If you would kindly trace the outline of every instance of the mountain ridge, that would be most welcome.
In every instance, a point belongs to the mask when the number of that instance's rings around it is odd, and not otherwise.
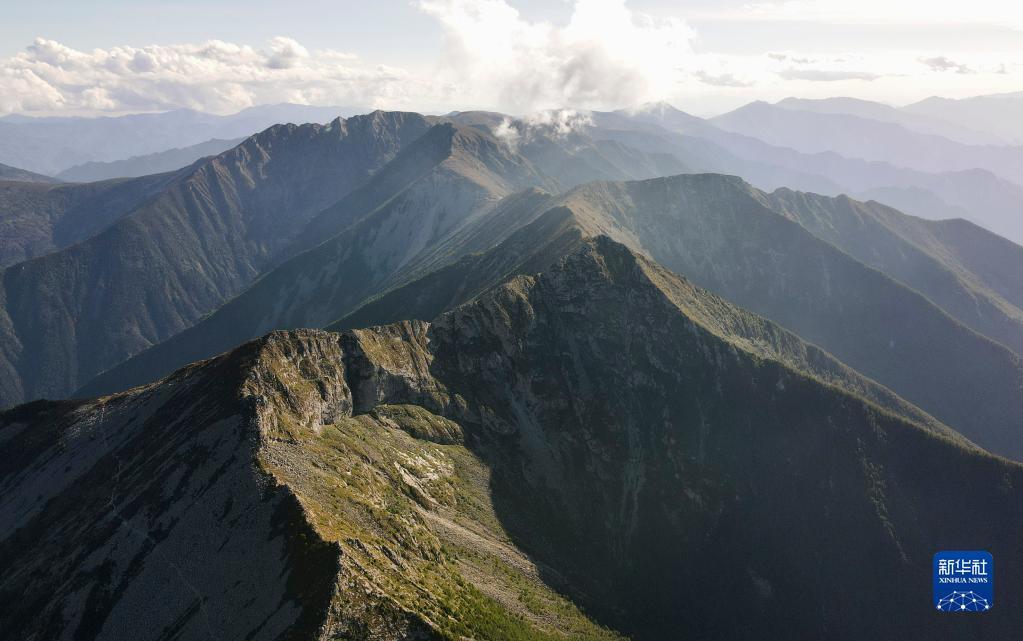
[[[428,129],[428,123],[418,114],[373,114],[324,125],[275,125],[229,151],[179,172],[167,187],[149,197],[97,235],[55,253],[17,264],[0,273],[3,283],[0,327],[4,334],[1,365],[6,379],[0,386],[0,403],[7,405],[27,398],[67,394],[87,379],[141,349],[184,328],[247,285],[285,249],[304,221],[360,184],[402,147]]]
[[[1023,467],[953,443],[789,368],[723,342],[679,310],[650,275],[676,279],[617,242],[594,238],[540,274],[515,277],[431,323],[409,321],[339,334],[309,330],[272,333],[213,360],[188,366],[163,382],[94,401],[39,402],[0,414],[0,440],[21,454],[0,466],[0,510],[16,518],[0,520],[0,556],[16,570],[0,578],[0,593],[22,595],[5,615],[22,635],[48,630],[52,638],[132,636],[163,630],[184,638],[274,638],[291,628],[297,638],[525,638],[656,639],[679,630],[738,639],[806,637],[823,629],[835,640],[875,637],[1000,639],[1020,624],[1017,610],[997,607],[980,621],[950,620],[914,603],[927,602],[933,544],[953,548],[967,535],[997,556],[1009,576],[1018,570],[1012,537]],[[60,584],[25,583],[32,570],[57,558],[63,563]],[[140,621],[136,600],[152,585],[163,585],[160,611]],[[225,576],[260,590],[249,605],[223,597]],[[186,548],[191,591],[162,560]],[[38,495],[69,510],[24,511],[25,497]],[[40,429],[66,434],[65,450],[31,437]],[[62,619],[83,598],[89,618]],[[87,523],[82,537],[62,536],[68,523]],[[969,502],[975,483],[1000,488]],[[1011,602],[1020,591],[1008,581],[999,598]],[[135,529],[161,532],[152,540],[131,538]],[[961,507],[952,516],[942,509],[951,500]],[[873,590],[882,575],[894,589]],[[956,468],[956,479],[937,472]]]

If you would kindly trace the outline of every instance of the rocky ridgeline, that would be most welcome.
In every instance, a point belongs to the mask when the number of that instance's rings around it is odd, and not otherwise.
[[[148,386],[91,401],[39,402],[0,414],[0,442],[9,454],[0,465],[0,590],[3,628],[22,638],[488,639],[735,638],[959,638],[1005,639],[1022,624],[1014,608],[997,608],[978,621],[939,619],[925,607],[933,546],[977,545],[993,553],[1006,577],[1023,571],[1015,551],[1023,469],[803,371],[781,348],[746,343],[722,328],[756,323],[754,315],[723,319],[732,309],[605,237],[590,239],[542,273],[514,277],[432,322],[410,321],[337,333],[307,330],[276,332]],[[1006,581],[998,598],[1009,604],[1022,595]],[[975,487],[996,488],[978,500]]]

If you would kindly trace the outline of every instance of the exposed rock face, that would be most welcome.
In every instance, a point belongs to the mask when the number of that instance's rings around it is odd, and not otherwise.
[[[147,387],[95,401],[29,404],[0,416],[0,440],[9,454],[0,468],[0,566],[5,609],[0,624],[23,638],[340,638],[613,639],[619,631],[638,639],[690,637],[720,639],[1009,638],[1023,623],[1016,608],[996,608],[981,620],[939,619],[927,608],[931,554],[969,542],[992,552],[1004,577],[1022,573],[1014,534],[1023,523],[1019,507],[1023,468],[898,416],[784,362],[789,352],[721,331],[728,324],[764,323],[752,315],[728,317],[728,306],[704,313],[715,301],[615,242],[597,237],[538,275],[516,277],[429,323],[418,321],[343,332],[279,331]],[[1021,596],[1017,585],[1000,584],[999,602],[1012,603]]]
[[[9,604],[2,618],[4,631],[19,638],[60,639],[254,638],[312,638],[327,602],[338,561],[337,549],[316,540],[293,493],[255,465],[261,442],[255,414],[241,399],[232,399],[245,373],[240,363],[258,356],[256,346],[247,346],[231,356],[180,372],[160,385],[128,395],[88,403],[30,404],[4,416],[2,436],[7,457],[2,472],[3,497],[0,553],[5,571],[0,590]]]

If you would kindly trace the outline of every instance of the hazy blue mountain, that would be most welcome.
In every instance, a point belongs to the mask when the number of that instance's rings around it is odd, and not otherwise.
[[[798,111],[807,111],[824,114],[845,114],[876,121],[896,124],[917,133],[941,136],[950,140],[969,145],[997,145],[1016,144],[1012,139],[957,124],[920,113],[913,113],[887,104],[848,97],[838,97],[819,99],[794,98],[790,97],[774,103],[778,107]]]
[[[22,117],[0,119],[0,163],[6,163],[44,174],[55,175],[74,166],[92,161],[110,162],[197,144],[213,139],[233,139],[251,135],[272,125],[286,123],[325,123],[338,117],[358,113],[350,108],[283,104],[254,107],[231,115],[224,116],[183,109],[166,112],[95,118],[73,117]]]
[[[771,190],[784,187],[828,195],[863,194],[870,198],[875,194],[894,193],[899,195],[899,201],[889,203],[914,215],[930,219],[946,218],[951,212],[1019,243],[1023,243],[1023,188],[984,170],[975,169],[951,172],[931,173],[895,166],[889,163],[848,158],[833,152],[807,154],[766,143],[754,137],[721,130],[707,122],[664,105],[656,105],[645,109],[593,115],[601,135],[622,139],[643,150],[671,153],[683,159],[694,170],[740,175],[760,189]],[[636,126],[647,128],[646,132],[635,132]]]
[[[922,134],[910,130],[899,124],[871,120],[853,115],[792,110],[762,102],[755,102],[710,120],[717,126],[730,131],[756,137],[768,143],[811,154],[830,151],[849,158],[883,161],[898,166],[930,172],[960,171],[978,168],[987,170],[1023,186],[1023,146],[965,145],[939,136]]]
[[[171,171],[187,166],[204,157],[216,155],[233,147],[242,142],[243,138],[227,140],[214,139],[183,148],[176,148],[141,156],[136,156],[122,160],[103,162],[92,161],[63,170],[58,176],[61,180],[72,182],[92,182],[122,177],[135,177]]]
[[[933,97],[902,107],[903,112],[942,120],[964,126],[978,129],[992,134],[1011,144],[1023,144],[1023,124],[1018,116],[1023,105],[1023,91],[1014,93],[996,94],[960,99]]]

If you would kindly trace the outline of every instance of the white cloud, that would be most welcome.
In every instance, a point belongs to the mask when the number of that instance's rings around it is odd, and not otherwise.
[[[920,62],[935,71],[940,72],[945,72],[952,71],[959,74],[963,74],[974,73],[974,71],[967,65],[956,62],[945,56],[935,56],[933,57],[924,57],[919,59]],[[997,73],[1001,71],[1002,65]]]
[[[79,51],[52,40],[39,38],[20,53],[0,61],[0,112],[41,112],[144,111],[186,107],[215,112],[230,112],[258,104],[283,102],[375,106],[408,104],[409,96],[422,89],[421,82],[400,70],[383,66],[360,66],[351,54],[330,50],[310,51],[291,38],[278,37],[271,40],[266,50],[217,40],[202,43],[165,46],[125,47]]]
[[[582,108],[606,108],[637,104],[669,94],[680,77],[678,68],[692,53],[693,30],[680,18],[658,19],[630,11],[623,0],[575,0],[570,21],[562,26],[526,20],[504,0],[420,0],[419,6],[444,26],[447,48],[444,75],[447,85],[468,104],[501,108],[520,113],[561,107]]]
[[[750,87],[756,84],[752,81],[743,80],[730,73],[720,73],[716,74],[703,70],[698,70],[692,75],[705,84],[717,87],[724,87],[741,88]]]
[[[902,20],[918,28],[961,17],[964,12],[939,0],[924,11],[921,2],[801,0],[751,4],[718,15],[739,20],[733,28],[751,36],[742,53],[715,51],[705,41],[694,51],[697,35],[682,16],[653,18],[633,10],[627,0],[573,0],[562,23],[526,19],[512,4],[519,0],[414,0],[408,10],[422,12],[440,24],[445,46],[442,59],[405,60],[411,70],[373,64],[343,51],[309,48],[297,39],[278,37],[256,46],[215,40],[199,43],[79,50],[42,37],[12,57],[0,59],[0,112],[77,113],[153,111],[182,107],[224,113],[259,104],[286,102],[440,112],[484,108],[522,115],[562,108],[581,110],[630,107],[662,100],[701,114],[715,113],[755,99],[776,100],[787,96],[820,97],[842,94],[894,102],[911,102],[933,94],[960,96],[1019,90],[1023,53],[1017,46],[998,50],[964,41],[928,50],[895,40],[872,41],[862,48],[839,52],[829,47],[803,47],[804,39],[789,37],[771,39],[772,30],[749,20],[796,20],[877,25]],[[967,7],[976,14],[965,25],[996,18],[992,0],[976,0]],[[1004,10],[1002,23],[1013,23],[1023,3]]]
[[[494,135],[514,150],[519,144],[528,143],[538,137],[545,139],[563,139],[594,124],[590,114],[572,109],[554,109],[534,112],[521,119],[513,119],[506,117],[494,130]]]

